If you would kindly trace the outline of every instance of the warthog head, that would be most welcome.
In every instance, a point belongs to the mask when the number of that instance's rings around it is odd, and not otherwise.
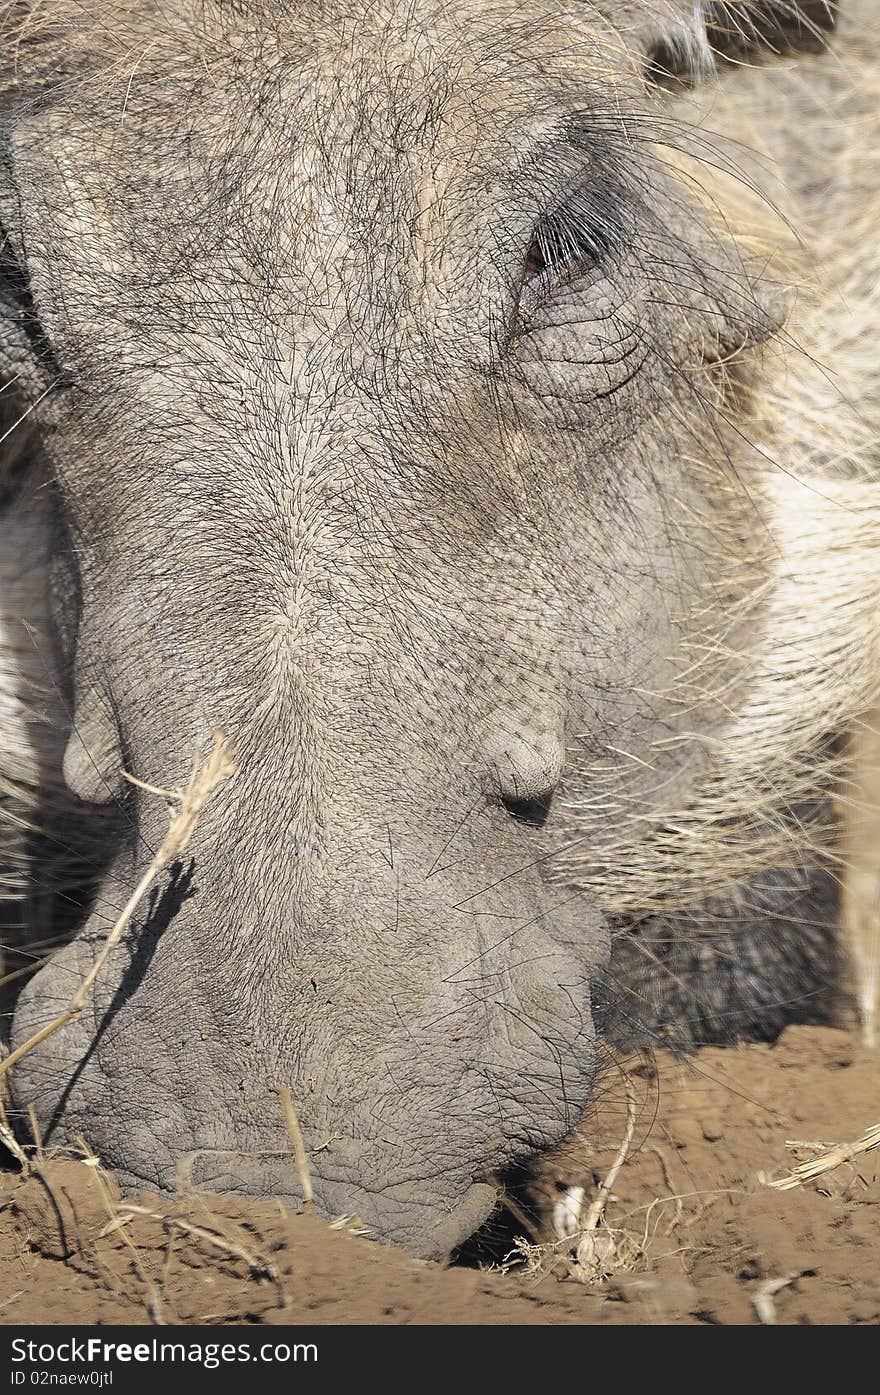
[[[645,76],[652,61],[693,69],[710,59],[694,6],[595,5],[349,4],[270,1],[19,5],[6,80],[2,212],[6,233],[10,386],[35,426],[57,491],[53,591],[61,670],[74,714],[63,774],[83,802],[119,801],[125,821],[89,915],[76,937],[26,988],[15,1019],[19,1043],[66,1005],[166,830],[163,801],[122,781],[123,768],[158,786],[178,785],[221,728],[238,766],[205,809],[185,857],[140,908],[81,1016],[19,1063],[14,1091],[56,1141],[82,1135],[127,1181],[299,1194],[279,1091],[288,1086],[302,1125],[320,1210],[358,1215],[381,1235],[436,1254],[470,1233],[492,1208],[492,1177],[565,1135],[588,1102],[596,1059],[590,983],[608,959],[608,914],[649,904],[651,886],[697,886],[700,870],[675,852],[669,812],[686,806],[713,745],[699,740],[734,703],[740,668],[716,682],[747,615],[741,572],[756,526],[745,428],[755,350],[778,323],[767,249],[743,251],[707,183],[723,161],[675,115],[686,97]]]

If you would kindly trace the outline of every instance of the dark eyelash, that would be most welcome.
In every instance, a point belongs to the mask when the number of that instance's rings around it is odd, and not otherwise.
[[[522,285],[537,290],[542,283],[547,290],[553,285],[572,280],[597,266],[616,250],[620,242],[620,227],[609,209],[597,207],[593,200],[578,200],[577,204],[566,207],[542,219],[536,227],[523,264]]]
[[[523,279],[527,281],[541,274],[562,274],[568,270],[597,263],[606,249],[588,231],[574,235],[567,229],[552,224],[539,226],[528,249],[524,266]]]

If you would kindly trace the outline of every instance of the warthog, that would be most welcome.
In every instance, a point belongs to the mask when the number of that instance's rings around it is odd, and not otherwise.
[[[866,52],[874,0],[694,4],[689,0],[314,2],[310,0],[39,0],[2,6],[3,436],[6,862],[44,941],[61,848],[81,839],[100,862],[87,907],[66,913],[72,938],[26,983],[11,1034],[19,1045],[67,1004],[166,830],[164,803],[123,776],[175,787],[220,728],[238,766],[205,807],[186,855],[140,908],[80,1015],[12,1070],[13,1103],[54,1142],[84,1137],[126,1183],[301,1194],[278,1092],[287,1086],[301,1122],[320,1212],[357,1214],[379,1235],[431,1256],[457,1245],[491,1212],[497,1177],[560,1140],[589,1105],[600,1043],[772,1036],[789,1020],[827,1020],[838,989],[834,808],[847,807],[842,738],[880,689],[880,502],[876,485],[878,270],[877,56]]]

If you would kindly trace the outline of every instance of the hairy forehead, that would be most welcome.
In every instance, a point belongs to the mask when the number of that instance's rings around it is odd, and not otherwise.
[[[482,333],[483,287],[498,282],[497,297],[507,295],[508,264],[517,267],[532,223],[570,173],[584,169],[584,144],[567,145],[568,120],[595,104],[611,121],[597,122],[596,159],[618,142],[617,78],[606,54],[621,48],[570,30],[544,5],[525,18],[508,2],[494,6],[475,0],[408,0],[399,4],[314,4],[314,0],[164,1],[161,5],[101,4],[93,0],[45,0],[22,30],[15,83],[33,80],[27,107],[41,127],[26,123],[11,141],[26,238],[69,282],[76,266],[94,302],[94,267],[101,266],[113,309],[120,287],[141,306],[174,300],[188,312],[195,284],[274,285],[283,289],[290,303],[345,307],[347,323],[359,320],[361,303],[401,302],[429,284],[435,297],[473,301],[475,333]]]
[[[285,111],[289,123],[327,138],[346,131],[350,139],[394,149],[406,145],[475,140],[476,133],[509,132],[513,149],[541,140],[565,107],[565,93],[578,94],[592,66],[609,98],[622,75],[618,44],[610,43],[598,15],[572,32],[563,8],[461,0],[369,3],[305,0],[167,0],[162,4],[134,4],[124,0],[44,0],[35,4],[0,7],[0,94],[32,112],[49,106],[92,122],[139,116],[163,123],[173,111],[176,124],[220,124],[230,112],[241,122]]]
[[[143,46],[177,45],[217,56],[225,45],[239,43],[254,36],[283,45],[298,40],[339,55],[349,47],[395,37],[410,51],[418,48],[427,53],[454,35],[461,46],[515,48],[533,35],[565,21],[565,0],[442,0],[290,0],[98,0],[5,0],[0,6],[2,30],[23,42],[41,45],[48,58],[52,46],[63,46],[68,58],[80,59],[89,54],[132,52]],[[598,21],[602,8],[589,5],[590,15]],[[59,63],[64,57],[60,51],[53,56]]]

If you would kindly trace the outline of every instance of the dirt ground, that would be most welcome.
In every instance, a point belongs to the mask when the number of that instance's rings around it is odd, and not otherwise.
[[[829,1146],[856,1140],[880,1120],[880,1058],[841,1030],[791,1028],[776,1045],[704,1050],[684,1064],[667,1057],[631,1063],[627,1074],[611,1070],[582,1137],[545,1165],[535,1196],[539,1223],[520,1210],[522,1239],[495,1237],[496,1251],[515,1251],[506,1265],[428,1264],[308,1217],[289,1215],[279,1203],[193,1195],[171,1203],[145,1193],[134,1203],[118,1197],[108,1176],[87,1162],[55,1158],[36,1163],[28,1177],[12,1170],[0,1176],[0,1323],[603,1324],[878,1323],[880,1313],[880,1149],[869,1151],[793,1191],[772,1190],[764,1184]],[[612,1187],[604,1217],[577,1261],[574,1241],[552,1240],[551,1216],[569,1186],[584,1186],[586,1211],[620,1150],[629,1120],[635,1123],[631,1146]]]

